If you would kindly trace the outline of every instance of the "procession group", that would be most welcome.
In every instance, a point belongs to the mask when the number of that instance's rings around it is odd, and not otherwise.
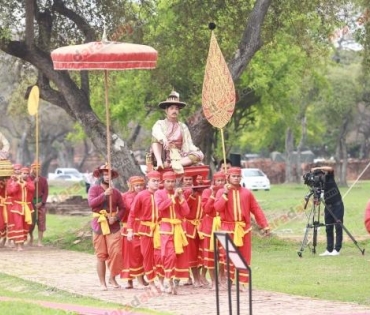
[[[7,241],[9,246],[15,247],[18,251],[22,251],[26,242],[31,246],[33,243],[33,232],[37,224],[38,229],[38,246],[42,246],[43,236],[46,229],[46,205],[48,194],[48,183],[46,178],[39,175],[40,167],[40,163],[34,163],[29,167],[24,167],[20,164],[10,165],[11,169],[4,170],[9,161],[2,158],[1,163],[3,167],[1,171],[12,172],[3,175],[11,175],[9,176],[0,176],[0,247],[4,247]]]
[[[203,165],[204,154],[193,143],[188,126],[178,120],[180,111],[187,105],[180,101],[179,94],[173,90],[167,99],[158,104],[164,110],[166,118],[155,123],[152,129],[152,153],[153,161],[146,161],[154,167],[144,177],[136,176],[129,178],[129,191],[122,193],[113,186],[112,179],[118,177],[118,172],[109,165],[103,165],[94,170],[93,175],[97,181],[88,189],[88,200],[93,216],[91,223],[93,234],[93,244],[97,260],[97,272],[102,290],[107,290],[106,270],[109,269],[108,283],[115,288],[121,288],[117,281],[117,276],[128,282],[126,288],[133,288],[133,281],[136,277],[140,286],[146,286],[155,292],[159,291],[176,294],[181,281],[185,284],[191,284],[195,287],[208,286],[215,289],[214,232],[220,230],[229,233],[244,259],[249,265],[251,257],[251,215],[264,234],[269,235],[269,228],[267,220],[251,191],[240,185],[241,177],[241,167],[226,167],[227,161],[205,186],[200,183],[194,166]],[[13,241],[17,249],[21,251],[33,224],[38,222],[40,246],[45,228],[45,205],[47,198],[47,181],[37,174],[40,166],[36,162],[30,168],[14,167],[14,174],[2,181],[2,208],[0,212],[6,214],[0,223],[3,239],[7,238]],[[243,270],[239,275],[240,284],[248,284],[248,271]],[[219,262],[221,267],[225,260],[225,252],[220,248]],[[235,281],[235,271],[231,265],[229,279]],[[3,151],[8,155],[9,143],[3,141]],[[0,156],[0,162],[7,156]],[[207,277],[212,282],[208,285]],[[207,171],[207,177],[209,168],[204,166]]]
[[[92,173],[99,181],[89,189],[88,200],[93,212],[92,226],[94,247],[97,258],[97,270],[102,290],[107,290],[106,275],[106,265],[110,272],[109,283],[118,289],[117,276],[128,282],[126,288],[133,288],[133,279],[137,278],[139,286],[147,286],[155,292],[160,291],[176,294],[181,280],[184,284],[191,284],[195,287],[204,286],[215,289],[213,234],[216,230],[229,232],[246,262],[250,264],[251,252],[251,214],[253,214],[256,222],[267,235],[269,231],[268,223],[252,192],[240,186],[241,169],[237,167],[230,167],[227,172],[221,171],[214,174],[211,185],[206,188],[202,185],[194,186],[194,177],[185,171],[180,178],[174,171],[159,172],[154,170],[147,173],[146,177],[134,176],[129,179],[129,191],[122,194],[109,184],[109,172],[111,178],[116,178],[118,173],[106,165],[102,165]],[[240,274],[240,283],[244,284],[248,283],[248,273],[243,270]],[[234,278],[234,269],[231,265],[230,279]],[[220,254],[220,264],[225,262],[225,256]]]

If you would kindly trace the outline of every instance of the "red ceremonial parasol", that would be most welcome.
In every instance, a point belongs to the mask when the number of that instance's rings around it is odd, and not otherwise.
[[[51,56],[55,70],[104,70],[105,78],[105,96],[107,136],[107,159],[108,167],[111,168],[111,158],[110,149],[111,145],[109,105],[108,98],[108,70],[150,69],[155,68],[158,54],[154,48],[144,45],[128,43],[110,42],[104,40],[100,42],[92,42],[84,44],[62,47],[52,51]],[[111,172],[109,172],[109,184],[111,180]]]

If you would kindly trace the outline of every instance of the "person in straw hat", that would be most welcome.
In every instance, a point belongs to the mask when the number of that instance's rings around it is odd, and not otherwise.
[[[157,170],[171,166],[174,171],[179,174],[183,173],[183,167],[199,163],[203,160],[204,156],[200,149],[194,145],[188,127],[183,123],[178,120],[180,110],[186,106],[186,103],[180,102],[178,92],[172,91],[167,100],[160,103],[159,107],[165,110],[166,116],[165,120],[159,120],[152,126],[152,150],[157,162]],[[162,158],[163,151],[164,153]]]
[[[107,266],[110,272],[109,283],[115,288],[121,288],[116,280],[116,276],[120,274],[123,266],[122,255],[122,238],[120,232],[120,222],[124,216],[125,210],[120,191],[112,187],[111,183],[109,183],[109,171],[111,175],[111,179],[118,177],[118,173],[105,164],[94,170],[93,176],[98,179],[98,184],[91,187],[88,194],[88,201],[89,205],[92,209],[93,217],[91,224],[93,232],[93,243],[95,252],[97,259],[97,271],[102,291],[107,291],[107,286],[105,277]]]

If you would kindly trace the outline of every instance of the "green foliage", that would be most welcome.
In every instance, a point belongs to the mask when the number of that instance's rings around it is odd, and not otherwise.
[[[74,123],[73,127],[73,131],[68,134],[65,139],[71,142],[77,142],[86,138],[86,136],[81,125],[77,123]]]
[[[291,44],[288,37],[281,33],[276,43],[272,44],[274,48],[267,46],[258,53],[251,63],[247,72],[242,77],[243,83],[253,89],[260,97],[259,107],[256,107],[255,118],[254,124],[247,126],[242,134],[240,143],[242,147],[246,147],[249,151],[258,152],[266,147],[269,151],[275,150],[284,151],[285,139],[285,132],[288,126],[292,128],[294,134],[298,137],[300,133],[300,119],[304,116],[308,106],[313,102],[317,93],[312,93],[312,90],[319,90],[325,86],[322,71],[325,60],[318,57],[314,59],[309,58],[306,53],[300,46]]]
[[[360,65],[356,64],[344,65],[340,64],[329,68],[327,76],[328,83],[328,87],[323,91],[321,99],[317,103],[314,110],[312,119],[317,122],[316,117],[321,117],[320,122],[325,124],[327,126],[322,134],[326,140],[328,146],[331,151],[335,151],[335,146],[339,138],[344,137],[350,131],[347,126],[343,131],[341,126],[346,126],[354,122],[355,115],[357,110],[357,105],[361,97],[361,89],[358,81],[360,74]]]
[[[195,0],[183,1],[178,0],[144,1],[78,1],[66,0],[60,2],[81,16],[88,23],[93,26],[94,36],[87,40],[99,40],[106,25],[108,39],[147,44],[157,49],[159,56],[157,69],[152,71],[110,72],[109,93],[110,109],[113,125],[124,138],[132,136],[132,129],[138,125],[147,130],[163,113],[156,108],[158,102],[165,99],[173,87],[180,93],[180,97],[190,105],[182,111],[183,118],[188,117],[200,109],[202,85],[205,63],[208,51],[210,34],[208,23],[212,21],[218,24],[215,33],[226,60],[230,61],[240,51],[238,46],[255,1],[234,0],[226,2],[222,0],[200,2]],[[300,138],[299,122],[306,112],[310,115],[315,96],[310,92],[317,89],[317,96],[325,87],[320,77],[325,69],[325,64],[332,53],[328,39],[333,30],[345,24],[347,17],[343,18],[342,12],[362,1],[349,2],[341,0],[272,1],[263,26],[262,37],[263,47],[250,64],[245,73],[235,82],[240,99],[236,106],[234,117],[225,129],[226,140],[229,147],[248,148],[252,150],[283,150],[285,129],[290,126],[296,139]],[[64,16],[47,1],[38,1],[40,11],[50,10],[54,20],[49,50],[62,46],[85,42],[86,38],[70,18]],[[19,30],[21,39],[24,35],[24,30],[19,28],[24,18],[25,10],[24,2],[4,0],[1,14],[3,27],[0,31]],[[90,76],[92,107],[101,120],[105,122],[105,90],[102,72],[93,72]],[[309,125],[308,131],[311,135],[324,130],[324,124]],[[74,141],[83,138],[82,129],[75,126],[75,132],[67,138]],[[311,136],[308,143],[315,144],[321,139]],[[245,96],[241,93],[245,90],[254,92]],[[79,81],[78,74],[72,74],[74,80]],[[36,27],[36,37],[41,35]],[[149,140],[142,145],[148,147]]]

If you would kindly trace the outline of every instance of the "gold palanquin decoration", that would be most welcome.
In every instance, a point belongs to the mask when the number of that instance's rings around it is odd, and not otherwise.
[[[219,46],[216,38],[213,32],[212,32],[204,77],[202,95],[202,105],[204,114],[206,118],[214,127],[222,129],[229,121],[233,114],[235,106],[236,97],[234,84],[229,70]]]

